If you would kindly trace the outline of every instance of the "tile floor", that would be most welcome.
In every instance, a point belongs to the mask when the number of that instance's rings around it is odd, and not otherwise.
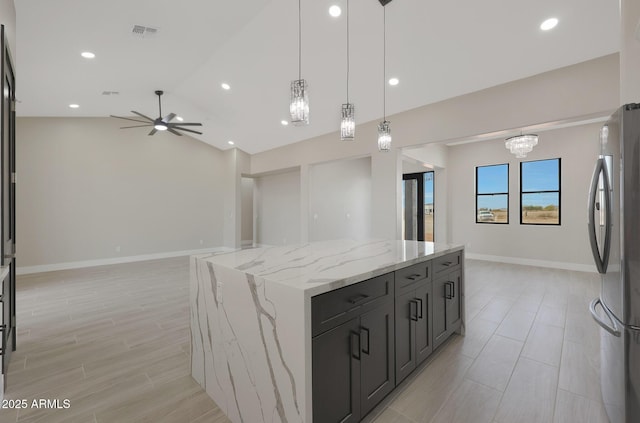
[[[188,258],[163,260],[30,275],[18,278],[18,349],[12,358],[6,399],[58,398],[71,400],[70,409],[0,409],[0,423],[18,422],[67,423],[139,422],[220,423],[228,421],[189,374]],[[379,423],[397,422],[500,423],[606,423],[599,387],[599,340],[597,327],[588,314],[587,303],[598,294],[599,278],[594,274],[467,260],[466,277],[467,336],[454,336],[429,359],[429,364],[413,374],[403,386],[368,416],[367,420]]]

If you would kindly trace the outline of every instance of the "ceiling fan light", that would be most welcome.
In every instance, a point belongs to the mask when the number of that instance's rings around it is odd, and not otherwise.
[[[162,123],[158,123],[154,124],[154,126],[155,129],[160,131],[164,131],[168,129],[168,126],[166,124]]]

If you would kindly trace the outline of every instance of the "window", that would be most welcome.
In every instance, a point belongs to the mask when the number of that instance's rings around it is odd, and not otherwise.
[[[553,159],[523,162],[520,163],[521,205],[521,224],[560,225],[560,158]]]
[[[509,171],[509,164],[500,164],[498,165],[482,166],[476,167],[476,223],[500,223],[504,224],[508,223],[509,185],[508,177]]]

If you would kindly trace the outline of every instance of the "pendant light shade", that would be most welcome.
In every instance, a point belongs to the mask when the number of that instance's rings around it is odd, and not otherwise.
[[[291,89],[290,108],[291,122],[295,125],[304,125],[309,124],[309,113],[308,90],[307,82],[303,79],[291,81]]]
[[[342,104],[341,119],[341,140],[345,141],[349,141],[354,140],[355,136],[355,107],[352,103]]]
[[[301,76],[301,54],[302,50],[301,27],[301,0],[298,0],[298,29],[299,35],[298,39],[299,61],[299,75],[298,79],[291,82],[290,93],[290,115],[292,123],[297,126],[305,125],[309,124],[309,111],[308,88],[307,82]]]
[[[382,152],[386,152],[390,151],[392,139],[391,135],[391,131],[390,122],[386,120],[379,123],[378,128],[378,150]]]
[[[525,158],[527,153],[531,152],[533,148],[538,142],[538,135],[534,134],[527,134],[523,135],[520,135],[508,138],[505,143],[505,147],[510,150],[511,153],[516,155],[516,158]]]
[[[351,141],[355,139],[355,105],[349,102],[349,85],[350,57],[349,20],[349,0],[347,0],[346,5],[346,50],[347,54],[346,67],[346,96],[347,102],[343,104],[341,110],[341,124],[340,128],[341,138],[342,141]]]

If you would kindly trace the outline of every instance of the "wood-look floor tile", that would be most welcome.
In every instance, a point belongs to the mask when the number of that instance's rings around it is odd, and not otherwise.
[[[555,411],[553,422],[556,423],[576,422],[585,423],[610,423],[606,414],[604,406],[601,402],[595,401],[569,392],[562,389],[558,389]]]
[[[523,342],[527,337],[536,315],[536,313],[520,309],[513,307],[505,317],[500,325],[496,330],[496,334]]]
[[[452,341],[449,350],[452,352],[457,352],[471,358],[476,358],[494,333],[498,326],[497,323],[480,319],[473,319],[467,324],[467,328],[465,336],[461,336],[455,335],[455,337]]]
[[[479,384],[469,380],[464,380],[460,385],[445,402],[431,423],[491,423],[503,393],[493,389]]]
[[[558,375],[558,368],[524,358],[519,358],[510,381],[494,420],[501,423],[517,422],[522,423],[546,423],[551,421],[553,417],[554,405],[556,394]]]
[[[602,402],[600,387],[599,366],[598,351],[594,349],[588,349],[584,345],[564,340],[558,387],[569,392],[586,397],[597,402]]]
[[[461,354],[449,354],[441,352],[421,372],[396,398],[389,407],[416,422],[431,421],[447,398],[458,386],[462,381],[465,373],[471,364],[473,360]]]
[[[415,421],[406,416],[403,415],[399,412],[391,408],[387,408],[373,421],[376,423],[415,423]]]
[[[542,323],[536,322],[533,326],[525,343],[521,356],[535,360],[539,362],[558,367],[560,366],[564,334],[564,330],[560,327],[548,325]]]
[[[485,347],[476,359],[466,375],[466,378],[501,391],[505,390],[523,346],[523,342],[495,335],[494,334]]]
[[[501,323],[504,318],[512,307],[515,302],[515,300],[510,299],[502,297],[495,297],[476,315],[476,319],[477,318],[490,321],[497,323]]]
[[[539,309],[535,321],[541,323],[565,328],[566,312],[566,307],[557,307],[551,306],[547,304],[542,304]]]

